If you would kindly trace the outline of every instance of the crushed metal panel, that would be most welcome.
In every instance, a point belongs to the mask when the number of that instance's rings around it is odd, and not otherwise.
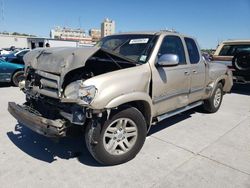
[[[30,66],[35,69],[48,72],[52,72],[56,74],[64,75],[68,72],[74,69],[76,69],[84,66],[87,60],[99,50],[100,48],[95,47],[85,48],[62,47],[55,47],[57,48],[36,49],[26,54],[24,57],[26,68]]]

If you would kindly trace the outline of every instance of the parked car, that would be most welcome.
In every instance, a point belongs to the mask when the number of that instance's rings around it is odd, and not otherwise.
[[[0,49],[0,56],[10,54],[12,52],[4,49]]]
[[[209,53],[205,52],[203,52],[202,55],[204,57],[206,61],[210,62],[211,60],[211,55]]]
[[[128,33],[104,37],[97,46],[88,48],[59,48],[37,49],[30,52],[24,57],[26,68],[26,80],[19,84],[26,95],[27,102],[22,105],[18,105],[13,102],[9,102],[8,110],[18,121],[32,130],[48,137],[61,137],[68,136],[72,127],[76,126],[85,131],[85,137],[87,148],[95,159],[99,162],[106,165],[113,165],[123,163],[134,158],[143,146],[147,133],[152,125],[169,117],[198,106],[202,106],[209,113],[215,113],[220,107],[224,93],[229,92],[232,86],[232,73],[225,65],[214,63],[209,63],[205,61],[195,39],[175,32],[160,31],[162,32]]]
[[[11,82],[16,86],[18,86],[18,83],[22,80],[24,79],[24,65],[17,64],[5,61],[5,60],[0,58],[0,82]]]
[[[250,83],[250,40],[235,40],[233,41],[226,41],[221,43],[218,47],[214,54],[213,59],[214,62],[218,62],[226,65],[232,70],[233,74],[233,78],[236,83]]]
[[[30,49],[22,49],[24,50],[16,51],[15,51],[9,54],[3,55],[2,54],[1,58],[6,60],[6,61],[15,63],[20,64],[24,64],[23,57],[24,55],[30,51]]]

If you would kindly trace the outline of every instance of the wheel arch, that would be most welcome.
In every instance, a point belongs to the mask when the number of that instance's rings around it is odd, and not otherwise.
[[[144,94],[144,93],[139,92],[137,93],[128,93],[130,94],[120,96],[116,98],[109,102],[109,104],[105,107],[108,109],[122,109],[128,107],[134,107],[140,111],[144,117],[146,121],[147,125],[147,129],[149,129],[151,125],[152,119],[152,101],[149,95]]]
[[[21,70],[24,74],[24,69],[23,68],[20,68],[16,69],[12,72],[11,77],[11,83],[17,86],[14,82],[14,76],[17,72],[21,72]]]
[[[12,72],[11,76],[11,80],[12,79],[15,73],[19,71],[23,71],[24,73],[24,68],[19,68],[17,69],[16,69]]]
[[[229,80],[228,79],[228,75],[222,75],[213,82],[209,84],[213,89],[212,90],[210,94],[210,96],[211,96],[215,89],[218,84],[220,83],[222,84],[223,92],[229,92],[231,88],[231,84]]]

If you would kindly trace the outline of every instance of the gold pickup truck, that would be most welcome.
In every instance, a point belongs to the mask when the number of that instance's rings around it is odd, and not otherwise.
[[[230,41],[225,41],[220,44],[217,48],[212,58],[212,62],[220,63],[225,65],[229,67],[232,71],[233,75],[233,79],[235,83],[247,84],[250,83],[250,40],[228,40]]]
[[[94,47],[84,48],[55,48],[37,49],[30,52],[24,57],[25,63],[25,80],[18,85],[26,95],[27,102],[21,105],[9,102],[8,110],[19,122],[38,133],[50,137],[63,137],[69,135],[71,127],[79,127],[84,131],[87,148],[95,159],[99,162],[106,165],[113,165],[123,163],[135,157],[142,147],[151,125],[182,112],[201,105],[207,112],[214,113],[219,109],[224,94],[230,91],[232,84],[232,73],[224,64],[208,63],[203,59],[197,42],[193,38],[175,32],[161,31],[157,32],[124,33],[105,37]]]

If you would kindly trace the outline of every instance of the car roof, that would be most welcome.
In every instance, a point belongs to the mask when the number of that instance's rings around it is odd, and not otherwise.
[[[245,39],[247,40],[231,40],[223,41],[222,44],[250,44],[250,39]]]

